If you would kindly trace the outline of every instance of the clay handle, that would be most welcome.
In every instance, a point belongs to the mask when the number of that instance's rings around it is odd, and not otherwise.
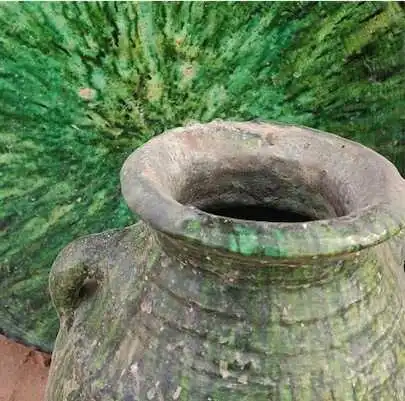
[[[74,242],[61,251],[52,267],[49,279],[49,288],[52,300],[60,319],[60,323],[68,328],[72,326],[74,312],[82,300],[92,295],[98,289],[100,277],[96,268],[83,257],[85,254],[80,243]]]

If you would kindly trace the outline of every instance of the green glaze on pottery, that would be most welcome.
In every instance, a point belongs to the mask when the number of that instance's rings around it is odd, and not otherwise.
[[[253,229],[249,229],[245,227],[240,227],[236,226],[234,230],[238,233],[239,251],[242,255],[248,256],[256,252],[258,245],[257,233]]]
[[[363,146],[327,133],[290,125],[215,121],[171,130],[153,139],[129,156],[121,170],[122,192],[130,208],[141,217],[141,222],[129,227],[82,238],[67,246],[56,259],[50,275],[50,290],[61,324],[55,347],[47,391],[46,401],[155,401],[165,400],[196,401],[389,401],[405,399],[405,279],[403,269],[404,257],[405,185],[396,168],[380,155]],[[260,205],[281,211],[302,212],[305,197],[306,221],[283,221],[251,220],[205,212],[211,205],[243,205],[244,210]],[[254,146],[244,139],[250,135],[259,138]],[[344,155],[335,151],[343,145],[347,148]]]

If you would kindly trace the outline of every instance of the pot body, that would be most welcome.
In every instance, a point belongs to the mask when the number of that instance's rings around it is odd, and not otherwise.
[[[240,267],[245,278],[240,281],[228,275],[225,264],[222,275],[217,272],[219,259],[206,260],[203,254],[190,262],[166,254],[150,229],[143,222],[122,231],[109,232],[83,239],[65,249],[54,268],[52,275],[71,270],[73,266],[86,266],[86,274],[99,277],[99,286],[93,294],[82,293],[80,305],[75,309],[72,321],[63,321],[56,343],[47,396],[48,401],[111,400],[250,400],[364,400],[405,400],[405,327],[403,283],[399,282],[402,258],[398,244],[393,240],[349,257],[293,267],[275,265],[257,273],[255,264]],[[291,277],[286,277],[285,269],[291,269]]]
[[[356,236],[347,234],[355,245],[346,252],[332,252],[302,257],[256,252],[263,231],[257,230],[254,235],[238,220],[230,220],[233,232],[243,233],[236,237],[228,236],[231,251],[213,247],[187,237],[157,229],[149,222],[142,221],[126,229],[106,232],[77,240],[62,251],[52,268],[50,283],[52,298],[62,321],[54,352],[47,392],[47,401],[145,401],[149,400],[218,401],[401,401],[405,399],[405,292],[403,230],[398,226],[371,246],[356,246]],[[205,229],[193,221],[201,233]],[[210,219],[202,222],[212,228]]]

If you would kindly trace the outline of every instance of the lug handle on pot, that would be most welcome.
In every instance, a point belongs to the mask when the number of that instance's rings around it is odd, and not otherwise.
[[[98,287],[102,278],[97,267],[97,261],[92,257],[94,254],[94,242],[91,240],[93,236],[89,236],[75,241],[64,248],[58,255],[52,267],[49,279],[49,288],[52,300],[60,319],[60,323],[69,329],[73,322],[73,316],[75,310],[83,299],[94,294]]]

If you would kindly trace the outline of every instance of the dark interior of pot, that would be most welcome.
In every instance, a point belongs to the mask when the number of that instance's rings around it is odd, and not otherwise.
[[[216,168],[208,169],[206,164],[200,166],[194,162],[192,171],[177,185],[176,200],[185,205],[191,205],[207,213],[225,217],[246,220],[274,222],[304,222],[339,217],[348,213],[348,203],[343,201],[340,189],[329,180],[325,172],[297,165],[285,160],[271,160],[264,164],[257,160],[242,160],[238,157],[238,165],[232,165],[232,161],[228,162],[222,160]]]
[[[245,220],[277,222],[303,222],[316,220],[316,217],[288,210],[272,207],[269,205],[254,205],[232,204],[222,204],[224,205],[208,206],[204,207],[202,210],[208,213],[220,216]]]

